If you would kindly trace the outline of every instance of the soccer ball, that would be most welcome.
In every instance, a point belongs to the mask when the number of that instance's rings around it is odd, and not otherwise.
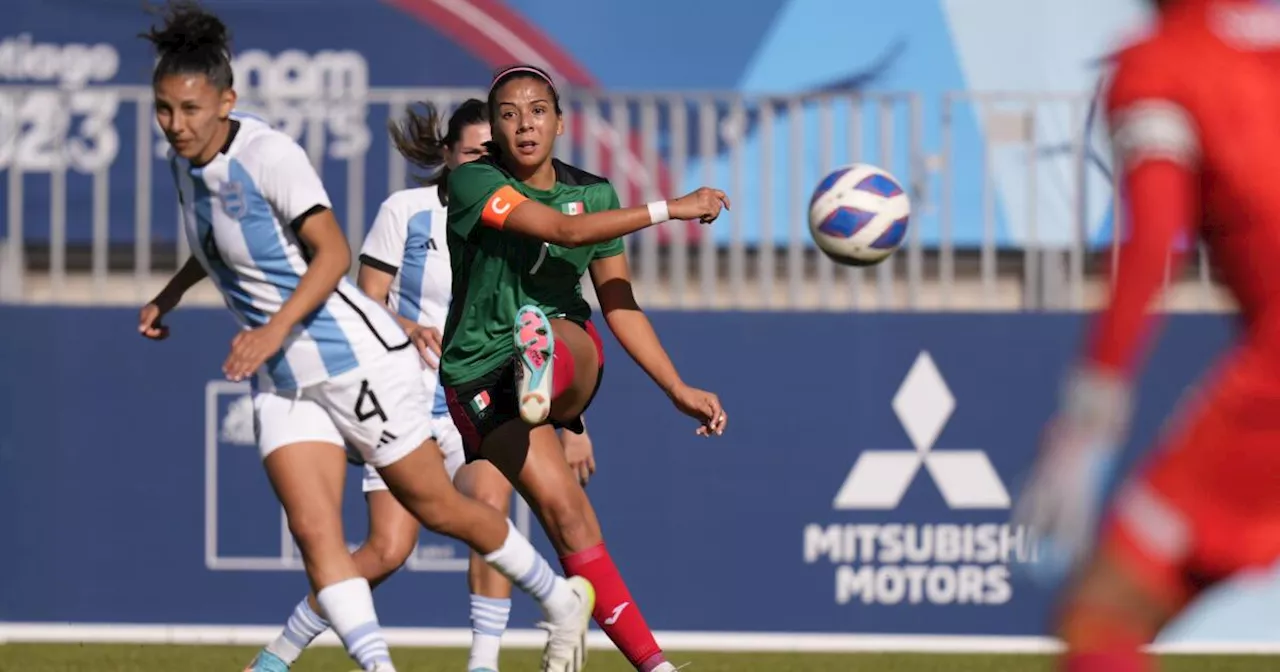
[[[832,171],[819,184],[811,197],[809,213],[809,228],[815,243],[829,257],[838,263],[853,266],[870,266],[880,263],[900,247],[905,238],[910,217],[910,200],[898,181],[885,170],[866,164],[851,164]]]

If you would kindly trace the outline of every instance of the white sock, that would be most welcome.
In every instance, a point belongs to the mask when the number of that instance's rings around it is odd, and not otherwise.
[[[317,593],[317,600],[330,621],[331,626],[344,644],[349,655],[367,672],[372,672],[377,666],[379,670],[393,670],[388,647],[380,630],[368,582],[361,576],[329,585]]]
[[[330,627],[328,621],[318,614],[310,607],[308,599],[304,597],[287,620],[285,628],[275,641],[267,645],[266,650],[290,665],[294,664],[307,646]]]
[[[498,670],[501,639],[508,623],[511,606],[511,599],[492,598],[474,594],[470,595],[470,615],[472,626],[472,642],[467,670],[481,669]]]
[[[571,615],[577,606],[577,598],[564,578],[555,573],[547,562],[515,527],[508,518],[508,535],[501,547],[485,556],[485,561],[499,571],[521,589],[540,603],[548,619],[556,623]]]

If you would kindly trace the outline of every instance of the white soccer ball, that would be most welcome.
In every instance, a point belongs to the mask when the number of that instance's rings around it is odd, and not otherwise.
[[[905,240],[910,217],[910,200],[898,181],[885,170],[866,164],[851,164],[832,171],[819,184],[811,197],[809,215],[809,228],[815,243],[832,261],[851,266],[870,266],[881,262],[898,249]]]

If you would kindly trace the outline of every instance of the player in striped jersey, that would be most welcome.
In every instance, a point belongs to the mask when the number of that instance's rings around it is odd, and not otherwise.
[[[438,138],[439,115],[431,104],[424,115],[410,109],[403,123],[389,127],[398,152],[420,169],[432,172],[419,187],[396,191],[383,202],[362,249],[359,287],[374,300],[386,302],[424,359],[423,373],[428,388],[435,391],[431,423],[448,472],[462,492],[508,515],[513,487],[493,465],[483,461],[464,466],[464,447],[449,412],[436,368],[440,354],[440,337],[451,296],[450,253],[444,236],[447,211],[439,195],[450,170],[484,155],[490,134],[486,103],[473,99],[464,102],[449,118],[444,138]],[[353,554],[362,574],[375,588],[401,567],[414,550],[420,525],[388,492],[376,470],[366,464],[363,485],[369,508],[369,533],[364,545]],[[472,672],[497,672],[501,636],[506,629],[510,608],[511,584],[501,573],[492,569],[481,556],[472,552],[469,570],[470,610],[473,640],[467,669]],[[330,627],[326,620],[316,615],[314,594],[298,603],[279,636],[266,651],[292,665],[305,647]],[[594,469],[589,438],[572,433],[561,436],[571,465],[585,480]]]
[[[348,551],[342,530],[341,503],[346,444],[378,471],[396,498],[428,528],[464,541],[540,602],[548,618],[549,637],[541,669],[562,672],[581,670],[594,593],[589,582],[565,581],[501,514],[460,494],[449,482],[430,425],[431,400],[422,379],[418,355],[391,314],[345,279],[351,254],[319,177],[298,143],[259,120],[232,114],[236,102],[226,26],[193,2],[170,4],[164,27],[146,34],[159,53],[152,80],[157,120],[171,146],[170,163],[193,256],[141,314],[138,330],[149,339],[168,336],[162,320],[192,285],[209,276],[244,329],[236,335],[222,369],[229,380],[252,379],[256,436],[267,474],[286,514],[320,609],[351,655],[366,672],[393,672],[392,660],[378,623],[369,586]],[[254,670],[274,672],[288,667],[266,654],[252,664]]]

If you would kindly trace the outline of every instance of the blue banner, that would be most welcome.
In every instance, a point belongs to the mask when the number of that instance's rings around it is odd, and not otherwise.
[[[1058,380],[1076,352],[1082,322],[1074,315],[892,315],[655,313],[650,317],[688,383],[720,393],[731,420],[727,433],[715,441],[694,436],[694,424],[679,414],[609,336],[603,390],[588,415],[600,470],[589,487],[610,547],[651,625],[664,630],[1043,635],[1052,593],[1025,581],[1016,570],[1031,559],[1028,531],[1008,526],[1009,505],[1028,469],[1037,438],[1056,401]],[[236,327],[222,310],[179,310],[170,340],[154,344],[137,336],[133,310],[2,308],[0,323],[10,325],[0,351],[6,382],[0,391],[0,527],[10,551],[0,556],[0,621],[226,624],[281,623],[307,585],[252,443],[252,418],[244,387],[222,381],[219,372]],[[412,564],[375,593],[383,623],[395,626],[467,627],[464,547],[424,532]],[[1145,447],[1183,390],[1230,339],[1229,322],[1217,317],[1175,317],[1168,321],[1143,377],[1132,446]],[[363,539],[365,511],[354,469],[348,482],[347,525],[352,545]],[[511,627],[527,627],[537,616],[531,602],[519,597]],[[532,536],[553,557],[535,521]]]

